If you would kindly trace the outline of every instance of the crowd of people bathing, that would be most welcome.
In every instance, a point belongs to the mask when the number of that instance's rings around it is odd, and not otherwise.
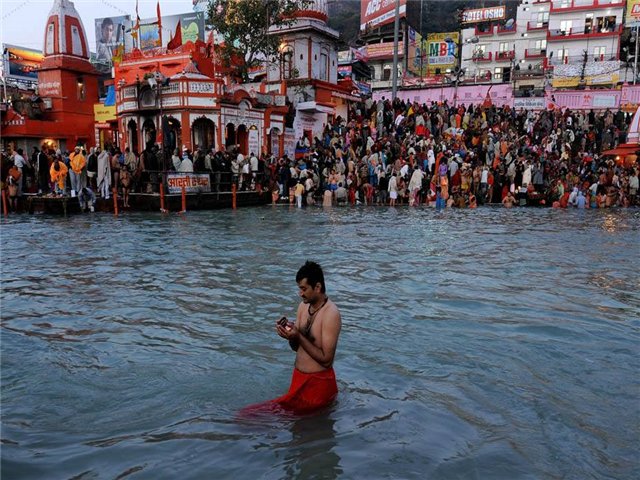
[[[295,203],[299,206],[315,204],[428,205],[439,207],[473,208],[486,203],[501,203],[508,207],[516,205],[546,205],[558,207],[599,208],[638,205],[638,165],[635,156],[619,159],[601,153],[625,142],[632,115],[620,111],[587,112],[556,109],[539,111],[515,110],[507,106],[449,106],[447,102],[426,104],[370,99],[351,106],[350,122],[338,117],[311,141],[304,135],[298,140],[293,158],[253,152],[243,156],[238,146],[206,150],[196,147],[193,153],[185,146],[172,152],[163,152],[156,144],[137,154],[127,149],[123,152],[116,148],[84,150],[78,145],[72,153],[35,148],[30,159],[18,148],[9,158],[3,154],[3,167],[10,166],[4,187],[9,188],[9,197],[15,201],[25,187],[42,194],[63,195],[98,195],[108,199],[114,187],[118,189],[126,208],[130,191],[156,192],[167,171],[209,173],[213,191],[229,191],[233,183],[240,190],[267,190],[274,200]]]

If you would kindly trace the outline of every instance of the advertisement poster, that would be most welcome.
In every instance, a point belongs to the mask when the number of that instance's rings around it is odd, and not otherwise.
[[[444,74],[447,69],[452,69],[456,66],[457,45],[459,38],[459,32],[444,32],[442,33],[436,33],[428,34],[427,39],[426,53],[427,57],[428,71],[428,75]]]
[[[160,32],[159,26],[155,23],[148,24],[141,24],[139,28],[140,46],[140,50],[146,50],[161,47]]]
[[[361,21],[360,30],[363,31],[372,28],[376,28],[384,25],[393,22],[395,18],[395,14],[396,0],[361,0]],[[406,15],[406,0],[400,0],[399,12],[400,18],[404,18]]]
[[[625,27],[636,27],[640,26],[640,0],[627,0],[627,7]]]
[[[95,20],[96,54],[96,61],[105,64],[111,64],[117,46],[122,45],[125,40],[125,34],[131,27],[130,15],[100,18]],[[125,48],[130,45],[132,44],[126,44]]]
[[[427,61],[424,52],[425,43],[421,34],[414,30],[413,28],[409,27],[408,34],[409,38],[407,54],[407,70],[415,76],[425,76],[427,72]]]
[[[8,73],[7,77],[19,80],[38,81],[38,75],[37,70],[42,62],[43,56],[42,51],[33,50],[15,46],[4,44],[5,57],[5,62],[3,70]]]
[[[294,159],[295,157],[296,137],[294,128],[286,127],[284,135],[284,154],[290,159]]]

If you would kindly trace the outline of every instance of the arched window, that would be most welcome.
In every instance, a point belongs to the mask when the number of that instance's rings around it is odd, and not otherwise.
[[[293,74],[294,70],[293,64],[294,54],[292,47],[285,47],[281,53],[280,61],[281,79],[288,79],[295,78]]]

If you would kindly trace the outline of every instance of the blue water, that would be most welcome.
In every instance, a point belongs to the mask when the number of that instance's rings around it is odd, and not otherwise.
[[[236,211],[190,212],[185,215],[132,214],[115,217],[105,214],[70,217],[14,216],[2,220],[1,369],[2,373],[2,479],[226,478],[583,479],[631,479],[640,477],[640,275],[640,210],[575,211],[485,208],[474,211],[370,208],[322,210],[267,207]],[[340,392],[337,404],[316,416],[240,421],[235,414],[244,405],[278,396],[288,388],[294,356],[272,325],[283,313],[293,318],[297,304],[295,271],[308,258],[319,261],[325,269],[329,296],[342,308],[343,328],[335,364]]]

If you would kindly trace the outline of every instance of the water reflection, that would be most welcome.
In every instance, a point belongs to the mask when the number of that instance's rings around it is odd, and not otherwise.
[[[278,207],[232,212],[191,212],[180,217],[140,214],[67,218],[8,217],[1,226],[12,238],[3,243],[1,310],[2,478],[115,478],[123,474],[148,478],[598,478],[635,479],[640,468],[635,425],[639,424],[640,304],[637,258],[640,211],[576,211],[481,209],[474,212],[395,209],[291,209]],[[343,328],[335,365],[341,400],[328,411],[312,417],[271,417],[250,424],[235,421],[237,410],[287,391],[293,352],[273,332],[273,319],[297,307],[295,272],[309,256],[324,266],[330,297],[342,308]]]
[[[336,434],[334,426],[336,422],[330,410],[315,415],[300,417],[291,421],[289,425],[289,430],[291,434],[291,440],[283,446],[285,458],[283,464],[284,478],[294,478],[301,479],[320,478],[328,480],[339,478],[343,472],[340,463],[341,458],[336,451]]]

